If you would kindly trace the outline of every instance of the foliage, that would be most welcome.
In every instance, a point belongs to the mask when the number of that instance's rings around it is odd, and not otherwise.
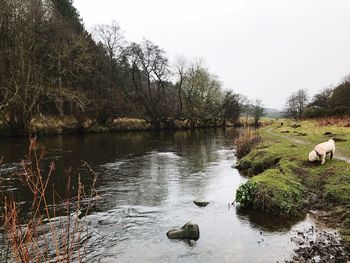
[[[224,116],[225,120],[227,119],[233,123],[235,124],[239,122],[240,117],[246,108],[247,100],[245,97],[240,94],[236,94],[231,91],[227,91],[224,95]]]
[[[335,88],[331,97],[331,109],[335,115],[350,115],[350,105],[349,100],[350,102],[350,77],[348,77],[339,85]]]
[[[204,125],[209,126],[217,122],[222,120],[224,97],[220,82],[217,77],[211,74],[205,66],[203,62],[200,60],[190,64],[190,65],[185,72],[185,78],[182,87],[182,95],[184,99],[184,116],[188,121],[190,126],[193,127]]]
[[[310,118],[326,117],[337,116],[350,116],[350,103],[349,105],[350,97],[350,77],[346,77],[340,84],[333,88],[326,88],[319,93],[315,94],[312,100],[308,105],[305,110],[304,108],[303,117]]]
[[[251,206],[254,199],[254,192],[256,188],[256,183],[252,181],[248,181],[247,183],[243,184],[237,189],[236,196],[236,202],[240,203],[242,206],[247,207]]]

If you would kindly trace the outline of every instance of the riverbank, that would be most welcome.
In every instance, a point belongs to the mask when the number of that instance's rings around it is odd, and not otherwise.
[[[318,121],[303,121],[297,124],[283,119],[283,123],[276,121],[258,130],[262,140],[249,154],[239,160],[238,168],[246,173],[250,178],[246,184],[239,187],[236,196],[236,201],[240,202],[242,206],[251,207],[269,213],[277,214],[287,217],[295,216],[311,212],[324,221],[330,226],[339,230],[345,243],[350,244],[350,128],[334,125],[326,125]],[[331,138],[336,141],[336,152],[335,157],[331,162],[328,158],[324,165],[308,162],[308,154],[315,145]]]
[[[88,134],[97,134],[113,132],[134,131],[145,131],[154,130],[150,122],[143,119],[135,118],[116,118],[103,125],[96,123],[94,124],[90,121],[86,121],[83,125],[83,130],[74,117],[70,116],[64,116],[62,117],[51,115],[46,116],[37,116],[32,119],[29,126],[28,131],[24,131],[14,130],[0,121],[0,137],[10,137],[25,136],[29,134],[36,134],[40,136],[52,136],[74,134],[79,134],[83,133]],[[242,118],[238,122],[234,124],[228,121],[220,125],[206,125],[206,126],[198,124],[195,128],[233,127],[240,127],[246,125],[254,125],[253,119]],[[189,122],[186,120],[175,120],[172,127],[159,126],[158,130],[175,129],[190,129]]]
[[[0,123],[0,136],[4,137],[23,136],[29,133],[34,133],[40,136],[53,136],[60,135],[75,134],[82,133],[81,127],[79,127],[78,123],[74,117],[70,116],[59,116],[49,115],[47,116],[37,116],[32,119],[30,123],[27,131],[11,130],[11,128],[4,124]],[[151,128],[150,124],[143,120],[134,118],[120,118],[116,119],[105,125],[101,125],[97,123],[92,125],[91,121],[87,121],[82,125],[85,127],[90,127],[85,129],[83,133],[91,133],[95,134],[100,133],[105,133],[115,131],[125,131],[150,130]]]

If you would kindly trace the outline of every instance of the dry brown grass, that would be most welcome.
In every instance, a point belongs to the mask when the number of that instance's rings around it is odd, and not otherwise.
[[[346,127],[350,127],[350,116],[346,116],[348,117],[331,117],[319,119],[317,121],[318,124],[322,126],[331,126]]]
[[[243,133],[235,140],[236,152],[237,158],[241,158],[248,154],[252,149],[254,147],[260,142],[261,142],[261,138],[260,135],[249,127],[247,127]]]
[[[48,173],[44,175],[41,163],[43,159],[45,151],[43,149],[38,156],[38,146],[36,138],[32,138],[30,145],[28,155],[22,162],[21,170],[16,172],[15,176],[19,176],[25,187],[30,191],[32,200],[31,207],[26,216],[22,213],[20,204],[16,202],[13,197],[8,197],[4,199],[5,206],[3,219],[6,232],[6,236],[9,246],[11,261],[26,263],[27,262],[69,262],[73,261],[82,262],[84,257],[84,230],[79,221],[81,201],[87,199],[92,200],[97,194],[95,190],[96,176],[94,178],[89,195],[85,194],[84,188],[78,176],[78,190],[74,195],[72,192],[70,170],[66,174],[66,196],[63,198],[53,189],[52,193],[48,191],[52,177],[55,172],[55,163],[51,162],[48,168]],[[90,206],[89,201],[84,203],[87,214]],[[89,165],[85,164],[91,172]]]

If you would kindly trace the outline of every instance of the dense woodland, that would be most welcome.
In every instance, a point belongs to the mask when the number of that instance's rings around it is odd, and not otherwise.
[[[164,50],[149,40],[144,40],[140,43],[134,43],[127,40],[118,24],[114,22],[109,25],[97,25],[91,34],[86,30],[71,0],[0,0],[0,124],[7,127],[13,134],[26,133],[34,116],[70,116],[75,118],[77,131],[85,132],[95,124],[106,125],[117,118],[126,117],[146,120],[154,128],[173,128],[176,121],[182,121],[188,128],[224,125],[228,121],[235,123],[243,112],[253,116],[256,125],[263,114],[262,104],[259,100],[254,104],[249,104],[244,96],[223,89],[220,80],[208,70],[203,61],[199,59],[193,61],[180,57],[174,63],[170,63]],[[350,114],[350,79],[348,78],[337,87],[325,90],[315,96],[310,103],[304,90],[298,91],[288,98],[285,112],[287,117],[296,118]]]
[[[190,127],[222,125],[227,119],[235,123],[245,107],[246,99],[242,96],[223,89],[220,80],[208,70],[201,60],[189,61],[184,58],[178,58],[175,63],[170,64],[164,51],[150,40],[145,40],[140,43],[130,43],[124,37],[122,30],[116,22],[109,25],[98,25],[92,33],[87,32],[71,0],[0,0],[0,122],[15,132],[21,131],[26,132],[33,116],[53,115],[58,116],[73,116],[76,120],[78,130],[83,132],[96,123],[103,125],[118,117],[128,117],[145,119],[154,128],[171,128],[176,120],[184,121]]]

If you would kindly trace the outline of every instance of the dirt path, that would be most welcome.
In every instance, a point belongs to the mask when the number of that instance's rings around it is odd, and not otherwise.
[[[277,137],[285,139],[293,143],[306,145],[310,145],[311,147],[312,143],[311,142],[290,137],[285,135],[279,134],[273,132],[273,127],[271,127],[267,129],[266,132],[275,137]],[[350,157],[348,156],[346,156],[341,153],[339,153],[339,148],[338,151],[336,151],[334,158],[335,159],[347,162],[348,163],[350,163]]]

